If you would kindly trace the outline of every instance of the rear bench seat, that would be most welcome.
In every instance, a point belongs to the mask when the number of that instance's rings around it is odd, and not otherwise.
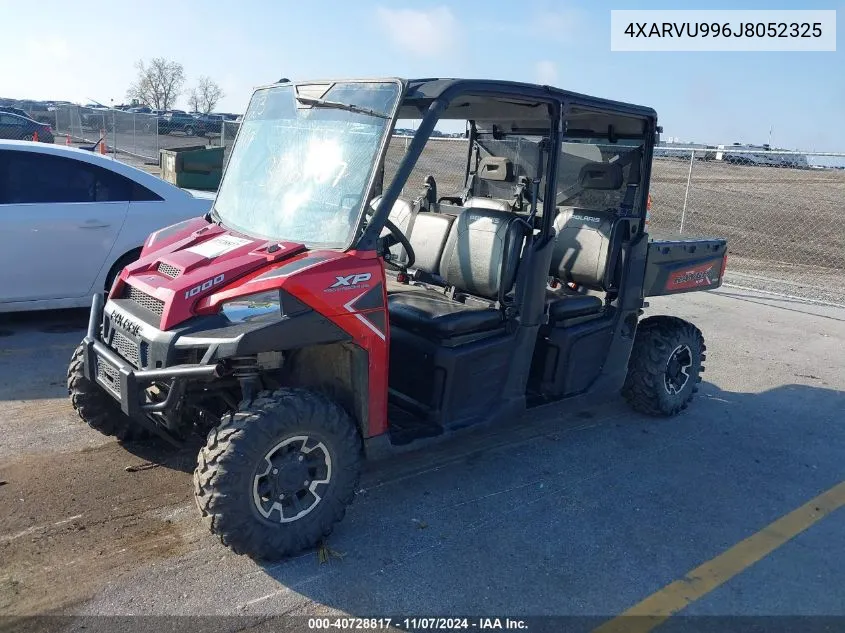
[[[615,209],[599,210],[574,207],[558,207],[554,223],[556,238],[551,264],[550,275],[565,283],[574,283],[589,291],[607,293],[616,290],[619,258],[622,243],[629,225],[627,220],[619,217]],[[564,291],[548,293],[547,304],[550,325],[573,318],[601,313],[605,304],[602,297],[589,294],[571,294]],[[624,181],[622,169],[618,163],[589,162],[581,167],[577,181],[583,191],[592,190],[616,191],[621,188]]]
[[[436,272],[446,285],[454,288],[456,294],[467,293],[466,302],[456,301],[439,289],[426,289],[407,292],[398,291],[389,294],[388,305],[391,324],[411,330],[432,338],[439,339],[498,329],[505,322],[503,309],[499,306],[514,284],[524,236],[523,226],[513,214],[495,210],[468,208],[450,222],[448,236],[442,250],[438,240],[422,238],[422,234],[411,241],[420,265],[431,266],[432,275]],[[416,235],[419,221],[425,217],[438,218],[450,217],[443,214],[419,213],[412,229],[412,238]],[[435,226],[434,222],[426,219],[422,227]]]
[[[606,292],[613,287],[621,237],[615,210],[601,211],[571,207],[560,207],[554,222],[556,236],[550,272],[551,276],[565,283],[572,282],[588,290]],[[600,296],[585,294],[571,294],[563,290],[547,293],[547,305],[550,324],[567,319],[595,314],[603,310],[604,302]]]

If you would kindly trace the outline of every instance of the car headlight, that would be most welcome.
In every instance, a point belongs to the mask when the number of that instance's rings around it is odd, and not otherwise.
[[[248,322],[265,315],[273,313],[281,316],[280,294],[278,290],[272,290],[244,296],[225,302],[221,306],[221,312],[231,323],[239,323]]]

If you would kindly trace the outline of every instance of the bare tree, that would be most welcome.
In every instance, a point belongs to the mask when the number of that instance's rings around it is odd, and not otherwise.
[[[160,57],[155,57],[147,65],[143,60],[139,60],[136,64],[138,75],[136,80],[127,91],[127,98],[136,99],[154,109],[165,110],[172,108],[181,93],[185,80],[184,70],[182,64]]]
[[[200,112],[201,101],[199,91],[197,87],[194,87],[189,94],[188,98],[188,102],[191,112]]]
[[[226,95],[220,86],[210,78],[206,76],[201,76],[198,81],[197,86],[193,88],[189,96],[189,104],[193,111],[207,114],[212,112],[221,99]]]

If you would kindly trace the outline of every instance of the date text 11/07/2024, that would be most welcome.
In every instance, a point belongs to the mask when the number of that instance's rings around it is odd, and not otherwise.
[[[490,630],[516,630],[527,631],[528,627],[524,620],[509,618],[445,618],[441,617],[385,618],[327,618],[309,618],[307,627],[311,630],[338,630],[342,631],[386,629],[411,631]]]

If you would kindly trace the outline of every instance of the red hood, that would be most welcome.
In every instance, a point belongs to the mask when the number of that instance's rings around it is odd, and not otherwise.
[[[307,250],[302,244],[258,239],[239,234],[199,218],[168,227],[150,236],[139,260],[124,269],[110,296],[123,297],[126,283],[153,298],[152,302],[161,301],[163,308],[160,328],[167,329],[193,316],[195,304],[198,300],[265,265],[292,257]]]

